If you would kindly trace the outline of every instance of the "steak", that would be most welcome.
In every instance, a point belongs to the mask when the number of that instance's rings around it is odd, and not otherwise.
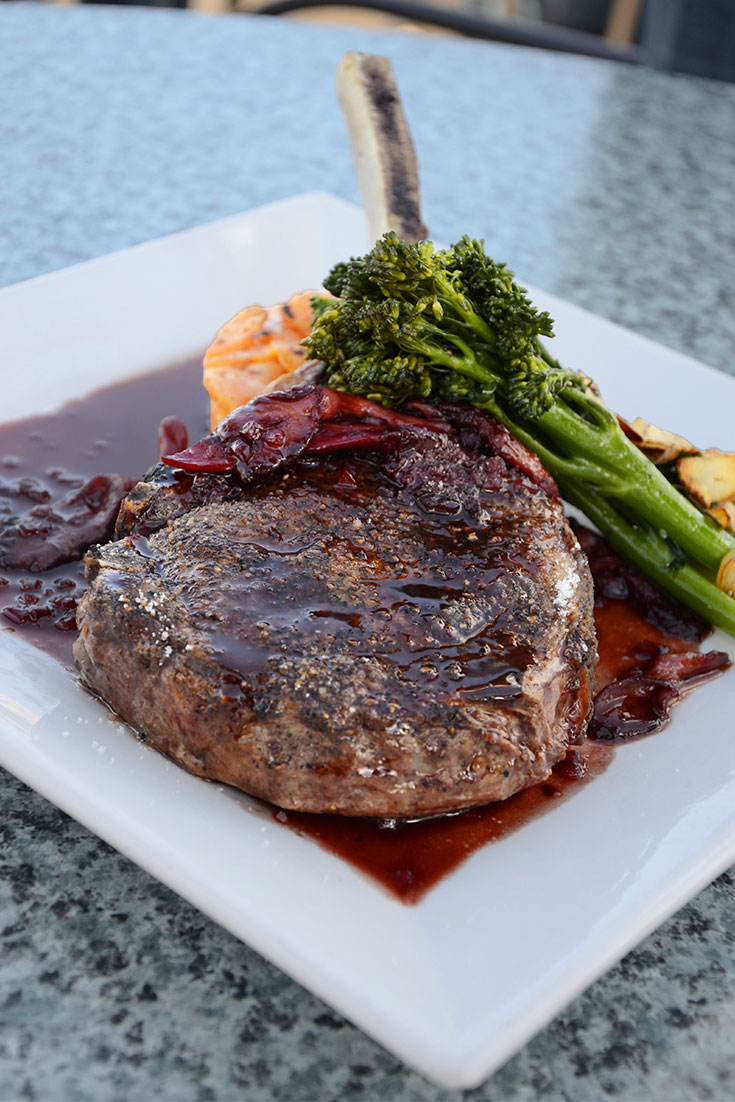
[[[91,549],[85,564],[90,588],[79,606],[75,656],[83,683],[150,742],[195,774],[225,782],[289,810],[412,819],[499,800],[547,777],[570,745],[583,740],[590,709],[596,657],[591,576],[584,556],[564,517],[554,485],[535,459],[497,423],[472,408],[445,402],[395,413],[319,386],[258,398],[223,422],[213,436],[152,469],[122,504],[116,542]]]

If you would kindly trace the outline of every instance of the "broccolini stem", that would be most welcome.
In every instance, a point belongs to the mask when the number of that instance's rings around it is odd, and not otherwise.
[[[557,480],[563,497],[584,512],[595,524],[613,550],[648,576],[663,590],[695,611],[706,620],[735,636],[735,601],[691,565],[672,566],[672,550],[665,540],[652,529],[632,524],[599,494],[575,481],[561,477]]]
[[[413,349],[427,356],[434,364],[449,368],[452,372],[456,371],[481,384],[489,393],[493,393],[500,380],[499,376],[478,360],[471,347],[459,336],[451,334],[451,342],[461,355],[454,354],[447,348],[445,335],[436,327],[428,326],[428,331],[434,333],[439,341],[444,338],[445,342],[444,346],[429,340],[414,340]]]
[[[465,327],[476,332],[486,344],[494,348],[496,344],[496,337],[492,330],[480,315],[464,300],[459,297],[456,291],[447,280],[435,277],[437,285],[441,292],[437,297],[437,301],[445,315],[453,316]]]
[[[612,416],[603,431],[592,429],[586,421],[568,409],[564,402],[558,402],[536,422],[544,433],[553,437],[556,427],[566,436],[569,419],[573,422],[582,454],[588,449],[590,434],[597,437],[596,451],[590,451],[587,457],[598,464],[603,475],[597,487],[608,498],[613,497],[626,513],[641,518],[664,537],[674,541],[686,555],[716,574],[723,556],[735,543],[731,535],[708,519],[679,491],[669,483],[655,465],[630,442]],[[587,399],[588,405],[595,405],[594,400]],[[584,400],[582,395],[574,396]]]
[[[625,436],[613,415],[593,399],[568,391],[535,423],[534,430],[541,429],[541,434],[532,433],[508,417],[495,400],[482,404],[500,420],[534,452],[558,481],[579,479],[587,490],[602,494],[605,499],[612,498],[625,514],[639,517],[659,533],[659,538],[671,540],[689,557],[715,576],[724,555],[735,546],[735,540],[727,531],[705,517],[687,498],[668,482],[662,474]],[[567,396],[576,404],[588,403],[591,416],[604,414],[604,428],[597,428],[568,406]],[[575,458],[566,455],[567,449]]]

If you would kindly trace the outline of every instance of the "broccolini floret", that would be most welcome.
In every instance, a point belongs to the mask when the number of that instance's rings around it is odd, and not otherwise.
[[[430,242],[408,244],[391,231],[382,237],[367,256],[336,265],[324,285],[338,300],[315,300],[318,323],[306,343],[311,355],[323,360],[329,367],[332,385],[394,406],[415,395],[471,400],[498,391],[519,417],[535,417],[549,407],[563,386],[583,386],[576,375],[545,362],[537,337],[553,335],[550,315],[537,311],[506,267],[485,256],[481,243],[465,237],[449,250],[435,250]]]

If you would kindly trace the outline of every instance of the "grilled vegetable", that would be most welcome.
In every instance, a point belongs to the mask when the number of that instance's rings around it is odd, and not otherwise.
[[[270,307],[251,306],[241,311],[221,328],[205,354],[203,382],[211,398],[210,422],[212,428],[229,413],[269,388],[272,383],[301,368],[305,362],[304,350],[299,343],[309,331],[312,320],[311,298],[314,291],[295,294],[288,302]]]
[[[735,504],[732,502],[724,502],[706,510],[707,514],[721,526],[731,532],[735,532]]]
[[[686,454],[694,454],[699,450],[683,437],[659,428],[645,421],[641,418],[636,418],[632,424],[623,425],[624,430],[631,440],[658,466],[671,462]]]
[[[717,449],[710,449],[700,454],[682,457],[677,460],[676,469],[679,480],[696,502],[705,508],[735,499],[735,453],[725,453]]]

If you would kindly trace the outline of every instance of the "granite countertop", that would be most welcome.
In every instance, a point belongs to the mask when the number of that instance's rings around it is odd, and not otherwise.
[[[239,16],[217,17],[157,10],[0,4],[0,284],[10,283],[293,194],[318,188],[356,200],[354,174],[331,82],[336,61],[349,47],[387,53],[394,62],[419,150],[426,222],[439,240],[470,231],[527,280],[728,372],[733,368],[732,191],[735,88],[592,61],[442,37],[347,31]],[[312,995],[8,774],[3,774],[0,865],[0,1099],[81,1099],[415,1100],[502,1099],[726,1099],[733,1090],[735,890],[731,873],[722,876],[573,1003],[483,1086],[472,1092],[442,1091],[399,1062]]]

